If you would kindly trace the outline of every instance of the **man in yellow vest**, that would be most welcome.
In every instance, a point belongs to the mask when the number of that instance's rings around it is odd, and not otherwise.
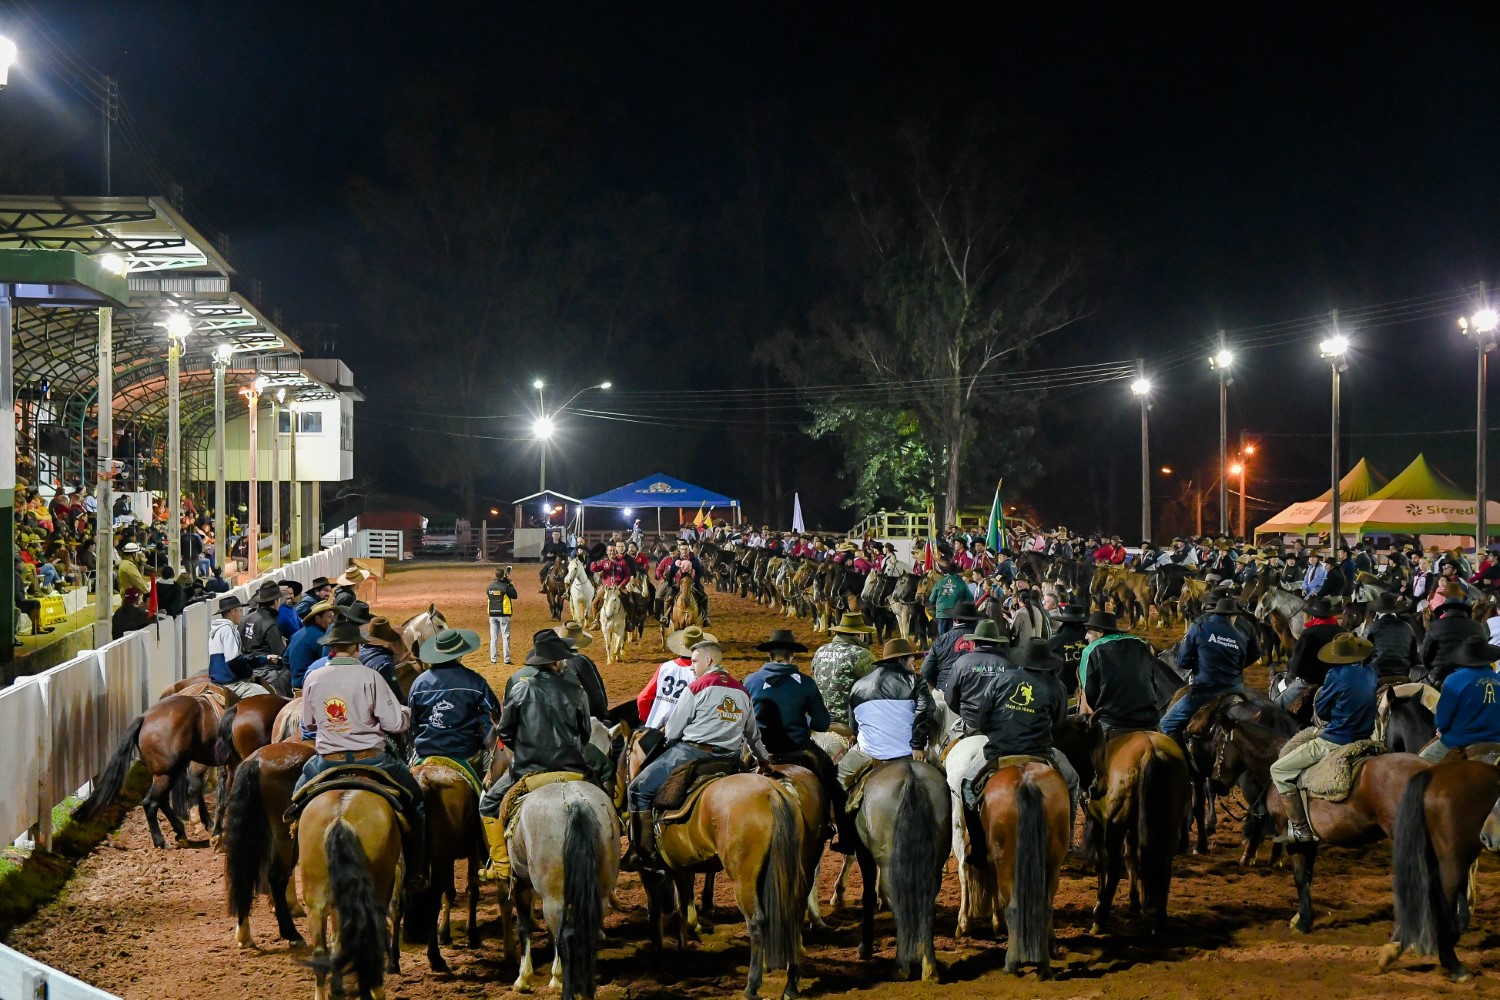
[[[510,626],[517,592],[510,578],[511,567],[507,566],[496,570],[495,579],[486,589],[490,627],[490,663],[497,663],[497,640],[503,640],[503,654],[506,665],[511,663],[511,641]]]

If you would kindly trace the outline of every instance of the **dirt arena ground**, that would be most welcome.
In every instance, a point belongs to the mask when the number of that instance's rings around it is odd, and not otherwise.
[[[871,998],[944,997],[1271,997],[1320,998],[1500,995],[1500,974],[1488,967],[1500,939],[1500,882],[1492,858],[1482,861],[1479,905],[1459,955],[1480,977],[1470,985],[1452,986],[1429,959],[1406,959],[1388,975],[1375,974],[1375,953],[1391,932],[1389,853],[1384,846],[1358,851],[1324,850],[1314,893],[1318,927],[1310,937],[1287,930],[1294,897],[1290,871],[1260,867],[1238,868],[1237,824],[1222,823],[1208,858],[1179,857],[1168,933],[1154,940],[1122,910],[1112,934],[1089,935],[1094,879],[1067,867],[1057,901],[1056,928],[1066,967],[1052,983],[1003,973],[1003,947],[985,932],[978,941],[953,938],[957,892],[951,870],[940,901],[938,951],[944,970],[940,985],[894,983],[890,917],[884,914],[877,927],[882,947],[871,963],[856,959],[857,923],[852,910],[833,914],[828,933],[808,935],[804,990],[812,995],[855,993]],[[298,962],[307,956],[276,941],[268,903],[252,919],[258,950],[236,949],[224,901],[221,859],[203,844],[184,850],[152,850],[138,808],[115,837],[84,862],[62,896],[13,933],[10,945],[125,998],[213,1000],[311,995],[311,974]],[[659,956],[647,951],[642,895],[634,875],[625,874],[620,895],[633,910],[609,916],[600,965],[601,999],[736,996],[743,988],[748,944],[743,924],[721,879],[715,929],[683,956],[671,945]],[[390,998],[509,997],[516,971],[496,947],[497,913],[494,892],[486,890],[480,912],[486,940],[479,949],[445,948],[453,975],[430,974],[421,948],[407,946],[402,973],[386,982]],[[486,633],[483,589],[491,571],[476,566],[395,569],[381,587],[375,610],[397,621],[436,602],[453,624]],[[762,662],[752,647],[782,620],[737,598],[713,595],[714,624],[734,673],[743,676]],[[649,631],[643,644],[628,647],[626,662],[602,667],[613,701],[635,693],[664,655],[657,634]],[[518,664],[534,631],[550,624],[530,566],[516,573],[521,598],[513,629]],[[475,653],[467,660],[499,689],[509,669]],[[465,941],[461,906],[455,910],[455,939]],[[804,621],[792,625],[810,646],[817,645]],[[824,896],[834,873],[833,861],[824,859]],[[538,970],[550,962],[550,946],[540,945]],[[777,995],[782,979],[772,974],[765,995]],[[858,874],[851,879],[851,899],[858,899]]]

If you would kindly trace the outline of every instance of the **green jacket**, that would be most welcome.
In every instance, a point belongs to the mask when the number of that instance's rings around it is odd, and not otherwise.
[[[950,573],[940,578],[932,590],[931,598],[936,618],[952,618],[952,613],[959,603],[970,600],[972,595],[965,580],[957,573]]]

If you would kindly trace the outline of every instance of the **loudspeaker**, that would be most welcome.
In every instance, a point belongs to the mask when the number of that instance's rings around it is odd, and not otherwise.
[[[37,445],[39,452],[55,456],[65,456],[71,452],[71,446],[70,437],[66,427],[56,424],[45,424],[37,426]]]

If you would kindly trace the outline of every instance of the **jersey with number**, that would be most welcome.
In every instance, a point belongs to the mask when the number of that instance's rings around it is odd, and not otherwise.
[[[696,678],[690,658],[678,657],[661,664],[652,680],[638,698],[638,710],[646,727],[664,728],[683,693]]]

